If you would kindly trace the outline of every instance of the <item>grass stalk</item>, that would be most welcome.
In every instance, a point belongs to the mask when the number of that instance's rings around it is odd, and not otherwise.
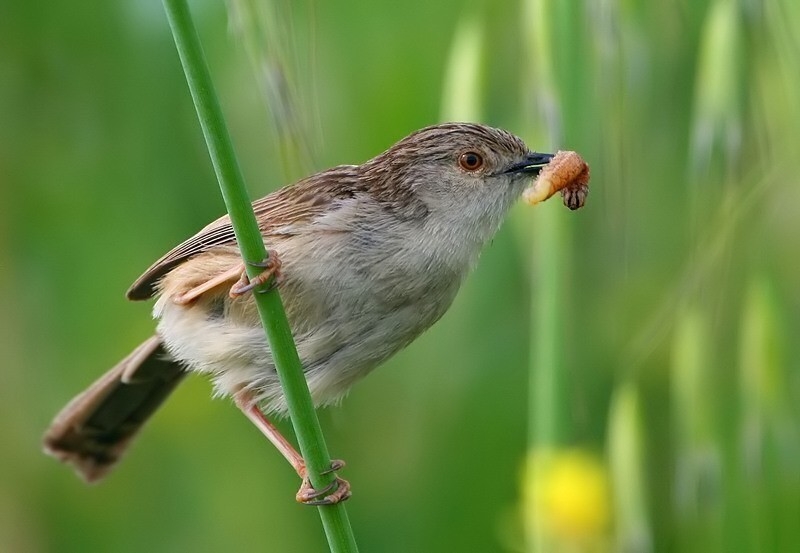
[[[216,96],[197,32],[185,0],[163,0],[165,9],[220,187],[248,273],[252,279],[261,271],[255,264],[265,260],[267,254],[234,152],[231,139]],[[276,289],[263,294],[263,287],[254,291],[254,295],[287,403],[288,409],[301,451],[306,461],[309,477],[314,488],[321,489],[333,483],[334,475],[323,472],[330,467],[330,458],[314,408],[281,299]],[[357,547],[344,505],[338,504],[318,508],[331,551],[339,552],[356,551]]]
[[[539,207],[534,224],[534,254],[536,269],[534,274],[532,295],[533,299],[532,312],[533,329],[529,404],[531,409],[530,446],[537,448],[551,448],[565,445],[569,438],[568,419],[564,411],[567,401],[563,335],[564,329],[564,276],[567,262],[565,254],[565,231],[561,204],[554,202]]]
[[[648,553],[654,550],[650,520],[648,515],[647,480],[645,469],[642,409],[639,390],[633,382],[627,381],[618,386],[611,400],[608,428],[608,458],[614,497],[616,536],[616,550],[634,553]]]

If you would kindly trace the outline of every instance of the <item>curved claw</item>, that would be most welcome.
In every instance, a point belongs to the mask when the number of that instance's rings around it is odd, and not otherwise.
[[[338,459],[333,459],[328,469],[321,471],[320,474],[324,475],[332,473],[342,469],[346,466],[345,461]]]

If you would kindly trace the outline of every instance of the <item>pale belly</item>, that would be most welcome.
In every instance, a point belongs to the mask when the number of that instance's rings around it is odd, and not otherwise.
[[[302,259],[293,259],[290,254],[281,254],[285,279],[280,289],[315,406],[335,403],[344,396],[353,384],[395,353],[407,345],[439,319],[450,305],[461,282],[461,274],[451,271],[432,271],[429,263],[423,268],[408,258],[385,259],[380,270],[370,272],[341,262],[332,254],[326,266],[317,259],[311,267]],[[231,395],[242,389],[248,389],[267,412],[285,412],[286,407],[267,342],[251,296],[230,300],[225,286],[205,294],[190,306],[178,305],[163,294],[156,303],[154,314],[159,320],[158,331],[171,355],[192,371],[210,374],[219,395]],[[186,263],[203,263],[202,254]],[[424,279],[415,278],[415,271],[423,271]]]

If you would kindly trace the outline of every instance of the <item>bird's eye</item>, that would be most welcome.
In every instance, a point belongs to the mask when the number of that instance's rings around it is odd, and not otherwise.
[[[467,152],[460,155],[459,160],[459,164],[464,170],[472,172],[476,171],[482,167],[483,167],[484,163],[483,157],[479,154],[475,152]]]

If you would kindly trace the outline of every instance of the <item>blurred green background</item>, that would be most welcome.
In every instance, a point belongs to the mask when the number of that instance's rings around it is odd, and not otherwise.
[[[251,192],[255,198],[316,169],[368,159],[418,127],[448,119],[476,120],[517,132],[536,150],[577,149],[592,166],[591,196],[585,209],[569,214],[557,198],[542,207],[517,206],[443,321],[355,388],[342,406],[321,412],[331,454],[347,460],[354,496],[347,506],[362,551],[797,551],[800,547],[800,234],[800,155],[800,4],[792,0],[598,1],[274,2],[201,0],[191,4]],[[148,304],[129,304],[122,296],[128,285],[158,256],[224,211],[160,2],[133,1],[25,3],[2,0],[0,17],[0,285],[5,292],[0,318],[0,551],[323,551],[326,545],[317,514],[292,501],[298,482],[291,470],[228,401],[210,400],[208,382],[190,377],[151,423],[123,463],[100,485],[89,487],[40,451],[40,436],[58,408],[153,331]]]

